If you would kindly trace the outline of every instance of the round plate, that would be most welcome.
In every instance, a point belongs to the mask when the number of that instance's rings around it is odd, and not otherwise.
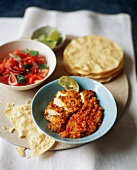
[[[39,89],[41,87],[47,83],[59,78],[64,75],[66,75],[70,76],[70,75],[66,70],[64,67],[62,59],[63,51],[65,47],[70,41],[70,40],[75,37],[69,35],[68,37],[67,35],[67,40],[63,47],[58,51],[56,52],[57,60],[57,65],[55,70],[53,74],[41,85],[40,86],[30,90],[26,91],[15,91],[5,87],[0,86],[0,133],[0,137],[1,137],[5,140],[15,145],[20,146],[27,148],[28,148],[28,143],[26,138],[19,139],[17,131],[15,131],[12,133],[9,132],[9,128],[12,127],[12,126],[9,120],[5,115],[4,112],[6,108],[7,103],[13,103],[16,105],[23,104],[27,101],[29,100],[31,101],[35,94]],[[126,75],[124,71],[121,74],[109,82],[108,83],[104,83],[104,85],[113,95],[115,99],[117,106],[118,112],[116,122],[122,116],[128,100],[129,93],[129,89],[128,80]],[[55,142],[57,143],[49,150],[59,150],[73,148],[81,145],[77,144],[79,145],[72,145],[64,143],[59,142]],[[6,126],[7,128],[6,130],[2,130],[2,126]]]
[[[81,90],[83,89],[96,91],[95,92],[100,104],[104,111],[103,114],[103,120],[101,125],[98,129],[97,131],[92,134],[85,137],[76,139],[66,138],[61,137],[60,135],[56,133],[51,131],[48,127],[48,122],[44,117],[44,111],[47,106],[49,103],[53,98],[57,92],[58,91],[63,90],[64,88],[58,84],[58,80],[51,82],[44,86],[37,92],[32,101],[32,116],[35,123],[40,130],[46,135],[54,139],[59,142],[71,144],[81,144],[90,142],[95,140],[101,137],[108,132],[113,125],[116,119],[117,115],[117,108],[116,103],[113,96],[112,95],[106,87],[100,83],[94,80],[87,78],[75,76],[71,76],[79,85]]]

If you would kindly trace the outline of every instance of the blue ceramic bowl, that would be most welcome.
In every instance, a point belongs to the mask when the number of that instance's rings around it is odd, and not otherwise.
[[[90,142],[95,140],[101,137],[107,133],[111,128],[113,126],[117,116],[117,108],[116,103],[113,96],[112,95],[106,87],[100,83],[94,80],[87,78],[80,77],[76,76],[70,76],[73,78],[77,81],[80,87],[80,89],[84,89],[93,90],[95,91],[100,104],[103,107],[104,111],[103,113],[104,115],[102,124],[97,131],[90,135],[82,138],[77,139],[63,138],[59,135],[58,134],[51,131],[48,127],[48,121],[44,119],[44,111],[47,106],[49,103],[53,98],[56,92],[64,89],[58,84],[58,80],[56,80],[47,84],[40,89],[35,95],[32,101],[32,116],[35,123],[38,128],[46,135],[54,139],[59,142],[71,144],[82,144]]]

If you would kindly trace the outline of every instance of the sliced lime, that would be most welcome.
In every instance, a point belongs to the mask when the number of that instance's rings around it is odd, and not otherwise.
[[[62,39],[62,38],[59,33],[55,30],[52,30],[49,34],[45,34],[45,33],[40,34],[37,38],[34,38],[34,39],[43,43],[47,45],[52,49],[53,49],[58,45],[61,43]]]
[[[43,41],[43,43],[44,43],[52,49],[56,47],[57,42],[55,41]]]
[[[67,90],[77,90],[75,91],[79,92],[79,86],[77,82],[72,78],[68,76],[64,76],[60,77],[60,79],[58,80],[58,84],[65,88]]]
[[[46,41],[47,39],[47,35],[43,34],[42,34],[38,36],[37,40],[40,41]]]
[[[52,31],[51,32],[48,36],[47,39],[47,41],[57,41],[59,37],[59,33],[55,30],[54,30]]]

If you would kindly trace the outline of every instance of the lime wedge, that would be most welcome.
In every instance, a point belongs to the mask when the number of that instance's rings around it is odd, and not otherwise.
[[[47,36],[44,34],[42,34],[38,36],[37,40],[40,41],[47,41]]]
[[[63,38],[59,37],[59,33],[58,32],[54,30],[55,31],[53,31],[48,35],[42,34],[38,36],[37,40],[47,45],[52,49],[54,49],[60,42],[61,44],[62,39]]]
[[[75,91],[79,92],[79,86],[77,82],[72,78],[68,76],[64,76],[60,77],[60,79],[58,80],[58,84],[65,88],[67,90],[77,90]]]
[[[52,49],[56,47],[57,42],[55,41],[43,41],[43,43],[44,43]]]
[[[52,31],[51,32],[48,36],[47,39],[47,41],[57,41],[59,37],[59,33],[55,30],[54,30]]]

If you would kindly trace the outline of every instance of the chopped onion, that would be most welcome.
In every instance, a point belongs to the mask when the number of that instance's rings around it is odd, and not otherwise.
[[[14,74],[11,72],[8,78],[8,84],[12,86],[18,85],[16,84],[18,83],[16,78]],[[13,82],[13,80],[14,80],[14,81]]]

